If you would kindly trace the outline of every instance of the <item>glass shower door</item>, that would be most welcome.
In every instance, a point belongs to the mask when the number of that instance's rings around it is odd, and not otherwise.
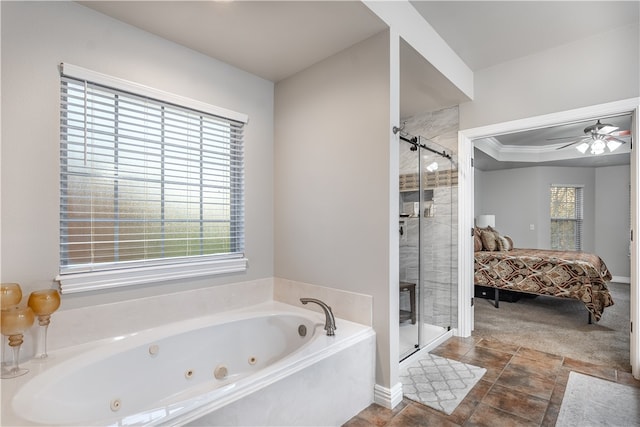
[[[399,282],[399,347],[400,359],[407,357],[419,348],[419,322],[420,258],[420,210],[421,200],[419,186],[420,154],[418,147],[401,139],[399,156],[400,160],[399,216],[399,244],[400,262],[399,269],[400,273]]]
[[[400,250],[399,349],[400,361],[431,343],[453,328],[457,320],[457,169],[454,159],[438,144],[417,136],[413,143],[401,138],[400,153],[400,216],[399,220]]]
[[[422,318],[420,338],[421,347],[429,343],[454,327],[454,319],[457,315],[456,309],[457,289],[457,250],[456,246],[457,232],[457,171],[451,159],[442,155],[444,149],[431,141],[423,141],[425,146],[434,150],[422,149],[421,172],[424,201],[424,209],[421,219],[420,251],[421,275],[421,305]]]

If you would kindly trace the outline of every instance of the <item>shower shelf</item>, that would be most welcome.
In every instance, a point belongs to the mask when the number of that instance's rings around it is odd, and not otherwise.
[[[450,187],[458,185],[458,175],[457,170],[442,170],[444,171],[439,171],[422,174],[423,180],[422,185],[424,190],[442,187]],[[401,192],[412,191],[417,191],[419,186],[418,173],[412,174],[402,174],[399,178],[399,189]]]

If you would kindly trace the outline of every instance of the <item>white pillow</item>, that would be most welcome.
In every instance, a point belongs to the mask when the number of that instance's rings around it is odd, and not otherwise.
[[[500,250],[506,251],[510,251],[512,248],[509,239],[508,240],[505,236],[499,235],[500,245]]]

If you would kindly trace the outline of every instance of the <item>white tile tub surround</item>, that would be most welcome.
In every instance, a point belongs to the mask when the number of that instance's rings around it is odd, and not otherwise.
[[[300,298],[315,298],[321,300],[331,307],[334,316],[340,318],[369,326],[373,326],[373,296],[344,291],[333,288],[320,286],[281,278],[274,278],[274,285],[273,300],[296,306],[301,306],[322,313],[322,309],[316,304],[301,305]]]
[[[54,350],[110,337],[119,336],[169,323],[258,304],[273,300],[273,278],[210,287],[119,302],[67,310],[61,310],[53,314],[48,332],[48,350]]]
[[[54,313],[48,332],[48,349],[53,350],[150,328],[163,324],[257,304],[273,300],[321,312],[315,304],[301,305],[300,298],[305,297],[317,298],[331,306],[335,316],[372,327],[372,300],[371,296],[279,278],[267,278],[258,280],[217,286],[142,298],[126,301],[66,310],[62,309]],[[31,356],[26,347],[23,355],[25,360]]]

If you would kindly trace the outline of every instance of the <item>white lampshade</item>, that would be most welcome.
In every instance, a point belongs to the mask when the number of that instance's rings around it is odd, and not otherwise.
[[[607,146],[610,152],[612,152],[622,145],[622,143],[618,141],[614,140],[610,140],[608,141],[607,142]]]
[[[476,219],[476,226],[480,228],[485,228],[489,226],[494,227],[495,227],[495,215],[491,214],[482,214],[484,215],[479,215]]]
[[[595,139],[591,144],[591,154],[598,155],[603,154],[605,151],[606,146],[604,142],[600,139]]]
[[[589,148],[589,144],[588,144],[585,142],[584,142],[579,145],[575,148],[583,154],[587,153],[586,152]]]

